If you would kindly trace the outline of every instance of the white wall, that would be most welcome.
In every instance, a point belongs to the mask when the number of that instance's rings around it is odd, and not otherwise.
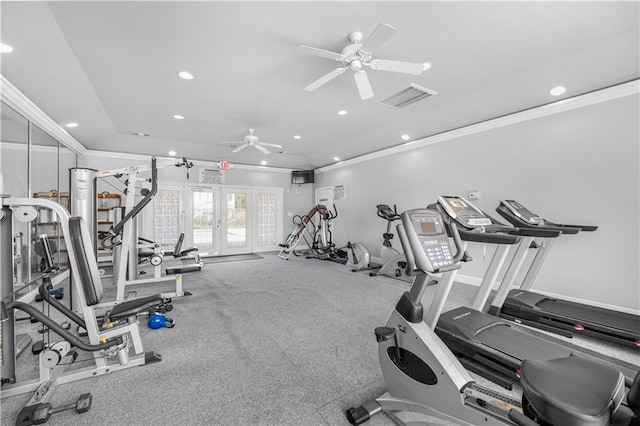
[[[354,241],[363,242],[377,257],[386,222],[376,216],[376,204],[397,204],[399,211],[426,206],[435,201],[438,195],[464,195],[466,190],[479,189],[482,196],[476,205],[493,216],[499,199],[514,199],[551,221],[599,225],[598,231],[558,239],[535,283],[535,289],[640,313],[639,246],[639,119],[638,94],[471,135],[315,174],[317,187],[347,184],[347,199],[335,202],[342,214],[334,225],[334,239],[338,244]],[[490,259],[488,247],[487,259],[483,262],[482,247],[477,245],[470,250],[475,261],[463,267],[461,274],[481,277]],[[397,237],[393,242],[399,248]]]

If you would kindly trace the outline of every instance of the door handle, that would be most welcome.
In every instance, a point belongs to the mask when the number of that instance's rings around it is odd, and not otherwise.
[[[216,225],[216,229],[220,230],[221,228],[221,220],[217,220]]]

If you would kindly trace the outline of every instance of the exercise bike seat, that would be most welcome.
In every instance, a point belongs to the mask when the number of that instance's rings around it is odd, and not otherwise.
[[[521,381],[524,395],[532,410],[542,420],[552,425],[561,426],[604,426],[608,424],[625,396],[625,384],[623,375],[616,369],[592,360],[572,356],[565,358],[539,361],[535,360],[524,360],[521,365]]]

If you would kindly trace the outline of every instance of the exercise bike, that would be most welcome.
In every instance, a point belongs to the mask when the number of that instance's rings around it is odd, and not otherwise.
[[[446,274],[459,268],[465,251],[456,227],[452,222],[450,228],[456,249],[455,256],[449,241],[443,220],[439,212],[427,209],[416,209],[403,213],[397,231],[407,258],[407,274],[416,276],[412,288],[403,294],[391,313],[385,326],[375,329],[382,371],[387,387],[387,392],[375,400],[358,407],[348,409],[346,415],[352,425],[363,424],[372,416],[383,411],[396,422],[403,425],[508,425],[531,426],[535,425],[570,426],[639,425],[640,421],[640,372],[636,377],[628,392],[626,405],[622,404],[625,394],[625,380],[620,372],[597,361],[575,356],[541,361],[524,360],[521,367],[522,403],[490,389],[477,385],[455,356],[423,320],[423,308],[421,301],[427,285],[439,279],[445,280]]]
[[[383,235],[383,242],[380,251],[381,264],[376,270],[369,273],[370,276],[383,275],[409,282],[413,279],[405,273],[406,265],[406,260],[405,255],[393,247],[391,241],[394,236],[392,229],[392,223],[400,218],[395,205],[392,211],[389,205],[382,204],[376,205],[377,211],[377,216],[387,221],[387,226],[386,231]]]

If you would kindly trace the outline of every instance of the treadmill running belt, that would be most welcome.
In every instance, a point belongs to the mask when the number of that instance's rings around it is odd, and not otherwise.
[[[615,329],[627,331],[636,335],[640,336],[640,316],[613,311],[608,310],[592,306],[556,299],[545,299],[537,304],[537,307],[545,312],[565,317],[579,323],[582,321],[588,323],[597,324]]]

